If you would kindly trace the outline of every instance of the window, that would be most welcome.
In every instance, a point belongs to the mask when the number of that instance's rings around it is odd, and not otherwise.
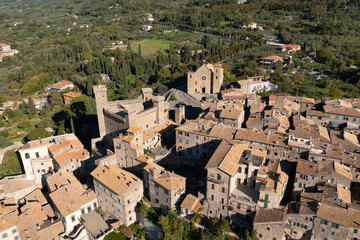
[[[223,205],[224,203],[224,199],[223,197],[221,202],[222,202]]]
[[[93,205],[95,210],[97,207],[97,203],[94,203]]]
[[[17,232],[17,229],[13,229],[12,231],[12,235],[13,234]]]
[[[225,193],[225,188],[223,186],[222,190],[222,193]]]
[[[237,178],[237,185],[240,185],[241,183],[241,179],[239,178]]]
[[[186,140],[186,144],[189,144],[189,142],[190,141]]]
[[[179,142],[182,143],[182,139],[179,139]]]
[[[266,227],[266,230],[269,231],[270,231],[270,227]]]
[[[25,158],[28,159],[30,158],[30,154],[29,153],[25,153]]]
[[[75,216],[73,216],[75,215],[71,216],[71,221],[74,222],[75,222]]]
[[[6,233],[2,234],[2,236],[3,240],[5,238],[9,236],[7,235],[9,234]]]
[[[269,195],[267,194],[265,194],[265,200],[268,200],[269,199]]]
[[[258,234],[258,237],[261,238],[262,238],[262,234]]]
[[[327,118],[330,118],[330,115],[328,113]]]
[[[325,232],[325,229],[321,229],[321,232]]]
[[[248,174],[248,168],[245,168],[245,174]]]
[[[335,116],[335,119],[339,119],[339,116]]]
[[[241,173],[241,169],[242,170],[240,166],[238,169],[238,173]]]
[[[267,208],[268,207],[268,203],[266,201],[264,204],[264,208]]]
[[[215,185],[213,183],[211,186],[211,190],[212,188],[214,191]]]
[[[211,200],[214,201],[214,195],[211,195]]]
[[[14,240],[19,240],[20,238],[20,236],[15,236]]]
[[[90,206],[87,208],[88,212],[92,211],[91,210],[91,206]]]
[[[219,174],[217,174],[217,180],[221,180],[221,175]]]
[[[358,232],[358,229],[354,229],[353,232],[355,234],[359,233]]]
[[[39,152],[34,153],[36,154],[36,158],[37,158],[41,157],[39,156]]]
[[[81,214],[85,214],[85,210],[83,209],[81,209]]]
[[[335,235],[335,232],[332,232],[331,235]]]
[[[356,118],[353,118],[353,122],[356,122]]]

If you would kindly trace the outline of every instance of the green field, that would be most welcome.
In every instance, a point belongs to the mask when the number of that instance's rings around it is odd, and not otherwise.
[[[139,44],[141,45],[141,49],[143,57],[144,56],[150,56],[157,52],[159,50],[167,50],[171,47],[170,46],[171,41],[165,40],[147,39],[143,39],[145,40],[139,40],[131,41],[130,44],[134,52],[138,52]],[[122,48],[125,50],[126,50],[126,48]]]

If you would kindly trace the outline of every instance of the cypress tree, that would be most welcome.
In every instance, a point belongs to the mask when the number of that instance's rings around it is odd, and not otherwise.
[[[140,57],[142,56],[141,45],[142,44],[139,44],[139,48],[138,53]]]

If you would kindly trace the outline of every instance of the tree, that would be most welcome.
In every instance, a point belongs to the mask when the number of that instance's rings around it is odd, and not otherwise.
[[[171,73],[169,69],[167,68],[162,68],[164,69],[160,69],[157,74],[157,78],[160,83],[164,83],[171,77]]]
[[[127,240],[128,238],[121,232],[112,232],[108,234],[104,237],[104,240]]]
[[[27,109],[29,114],[32,115],[36,113],[36,107],[34,102],[32,98],[30,96],[28,100]]]
[[[86,94],[91,97],[93,92],[92,93],[93,84],[92,80],[89,76],[87,79],[86,88]]]
[[[8,139],[3,136],[0,136],[0,149],[4,148],[11,145],[11,143]]]
[[[257,233],[255,229],[252,229],[251,232],[247,229],[245,233],[245,240],[258,240],[257,235]]]
[[[34,128],[36,129],[31,130],[27,136],[27,140],[31,141],[43,138],[49,137],[51,134],[48,133],[45,129],[46,128]]]
[[[2,163],[0,166],[0,169],[2,173],[5,173],[5,175],[12,175],[21,173],[22,171],[21,165],[18,157],[14,149],[13,150],[9,150],[5,152]]]
[[[59,92],[57,91],[52,91],[50,92],[49,101],[51,106],[59,105],[63,105],[63,100]]]
[[[139,48],[138,53],[139,56],[142,56],[142,53],[141,44],[139,44]]]

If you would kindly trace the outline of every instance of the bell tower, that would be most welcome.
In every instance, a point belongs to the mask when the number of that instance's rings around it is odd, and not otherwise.
[[[93,86],[93,91],[95,96],[97,115],[98,120],[99,132],[100,138],[103,138],[106,134],[105,120],[104,113],[104,109],[107,105],[108,102],[107,97],[107,86],[105,85],[97,85]]]

